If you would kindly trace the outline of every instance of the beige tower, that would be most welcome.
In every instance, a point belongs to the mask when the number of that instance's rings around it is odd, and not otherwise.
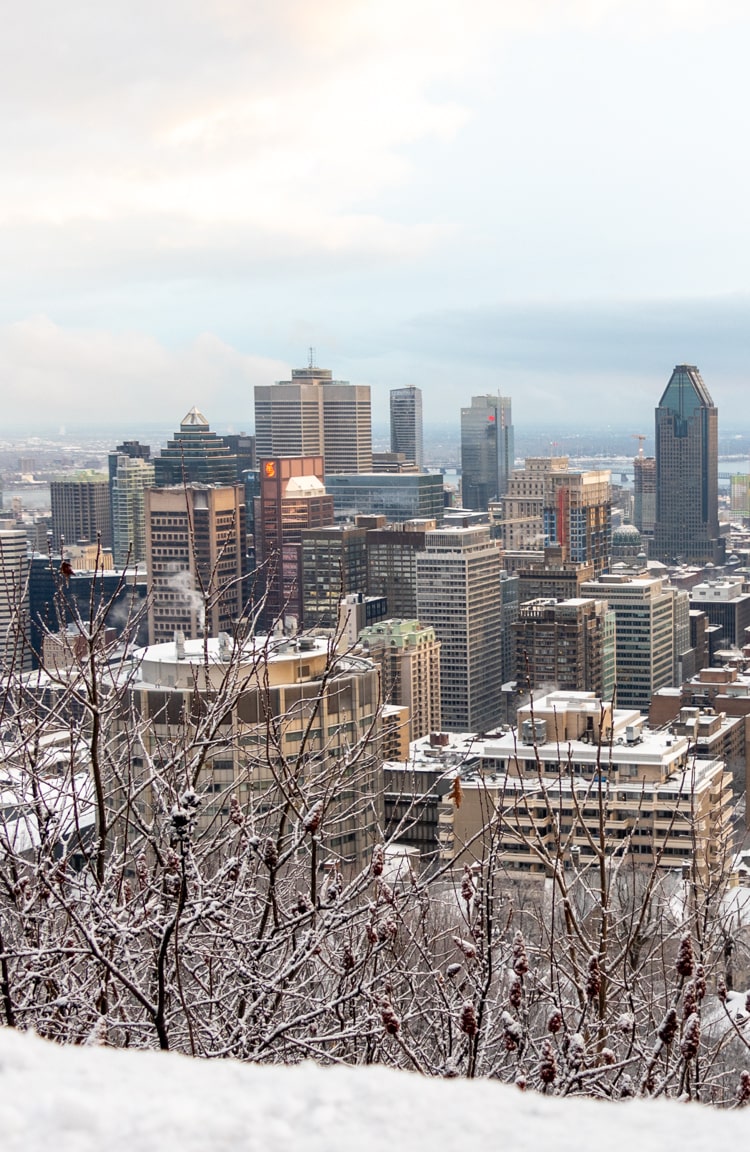
[[[381,667],[383,700],[389,703],[406,706],[409,710],[410,740],[417,739],[441,730],[440,645],[433,627],[423,626],[416,620],[390,619],[363,629],[360,635],[360,641],[367,655]]]
[[[172,640],[175,630],[182,631],[187,639],[205,635],[216,636],[223,631],[231,634],[244,608],[245,546],[245,518],[244,489],[240,486],[213,486],[193,484],[185,486],[147,489],[145,494],[147,562],[151,600],[149,610],[149,636],[151,644]]]

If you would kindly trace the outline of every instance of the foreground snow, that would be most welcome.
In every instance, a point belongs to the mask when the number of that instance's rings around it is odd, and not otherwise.
[[[379,1068],[257,1067],[228,1062],[191,1060],[180,1056],[86,1048],[62,1048],[0,1028],[0,1148],[8,1152],[168,1152],[262,1152],[368,1152],[387,1148],[412,1152],[456,1152],[457,1148],[502,1148],[504,1152],[594,1152],[666,1152],[683,1147],[693,1152],[738,1145],[747,1138],[749,1112],[718,1112],[693,1104],[639,1101],[617,1104],[543,1098],[489,1082],[439,1081]]]

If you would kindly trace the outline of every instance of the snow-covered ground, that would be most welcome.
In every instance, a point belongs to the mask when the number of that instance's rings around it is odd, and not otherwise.
[[[454,1152],[458,1149],[501,1149],[505,1152],[699,1152],[744,1144],[750,1125],[750,1111],[718,1112],[699,1105],[660,1101],[635,1101],[613,1104],[574,1099],[547,1099],[490,1082],[428,1079],[380,1068],[256,1067],[232,1062],[203,1061],[167,1054],[118,1051],[102,1048],[63,1048],[0,1028],[0,1148],[5,1152],[295,1152]]]

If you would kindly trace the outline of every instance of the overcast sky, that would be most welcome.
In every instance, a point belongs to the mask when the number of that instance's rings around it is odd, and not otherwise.
[[[7,10],[0,39],[2,178],[0,182],[0,369],[4,417],[12,423],[97,421],[176,423],[196,403],[215,426],[252,427],[252,385],[286,377],[314,345],[318,364],[353,382],[372,384],[375,418],[386,416],[388,388],[415,382],[425,391],[427,419],[451,421],[474,393],[499,390],[512,396],[515,423],[622,423],[650,433],[657,401],[675,362],[698,363],[725,425],[746,426],[750,327],[750,162],[748,155],[750,7],[745,0],[190,0],[26,0]]]

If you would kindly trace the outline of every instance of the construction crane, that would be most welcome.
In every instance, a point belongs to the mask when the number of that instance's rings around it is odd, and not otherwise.
[[[639,442],[639,449],[638,454],[640,458],[643,458],[643,443],[648,437],[644,434],[632,434],[631,438],[637,439]]]

